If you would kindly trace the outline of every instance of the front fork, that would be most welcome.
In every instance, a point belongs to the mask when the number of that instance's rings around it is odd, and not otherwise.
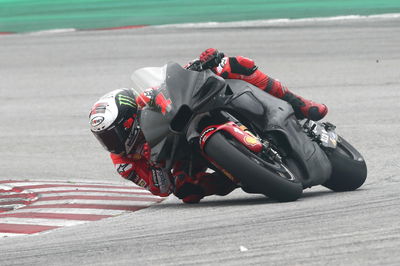
[[[204,147],[207,141],[211,136],[217,132],[222,131],[226,132],[241,143],[248,149],[253,152],[257,153],[261,152],[263,148],[263,144],[258,138],[248,131],[246,127],[242,125],[238,125],[234,122],[229,121],[223,124],[216,125],[212,125],[205,128],[202,132],[200,136],[200,146],[201,150],[204,150]]]
[[[230,135],[240,143],[246,148],[255,154],[263,159],[267,158],[267,159],[279,164],[282,165],[282,159],[280,155],[273,149],[269,141],[263,140],[257,136],[251,133],[245,126],[240,124],[240,122],[234,122],[230,121],[223,124],[209,126],[204,129],[201,134],[199,140],[200,147],[202,155],[220,171],[232,181],[239,186],[241,186],[240,180],[235,177],[229,172],[217,163],[204,152],[204,148],[209,138],[214,134],[218,132],[223,131]],[[279,169],[275,169],[275,170],[279,171]]]
[[[273,161],[280,163],[282,163],[282,158],[277,151],[273,148],[271,144],[268,140],[264,140],[250,132],[247,128],[239,122],[233,122],[231,121],[226,123],[218,125],[214,125],[206,127],[202,132],[200,136],[200,147],[202,151],[204,151],[204,147],[209,137],[217,132],[222,131],[226,132],[238,141],[245,147],[249,150],[263,158],[268,158]]]

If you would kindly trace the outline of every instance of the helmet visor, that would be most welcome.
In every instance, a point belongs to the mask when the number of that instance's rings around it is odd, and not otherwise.
[[[128,133],[123,130],[122,131],[120,127],[113,127],[113,128],[99,132],[93,132],[95,136],[103,146],[106,150],[115,154],[119,154],[123,152],[125,152],[125,147],[124,143]]]
[[[106,150],[110,152],[115,154],[119,154],[123,153],[127,154],[131,153],[135,146],[140,142],[144,141],[143,135],[141,131],[136,118],[131,128],[126,128],[121,124],[100,132],[93,132],[96,137]]]

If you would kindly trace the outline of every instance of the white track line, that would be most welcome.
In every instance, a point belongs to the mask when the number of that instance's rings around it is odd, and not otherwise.
[[[25,190],[22,192],[0,192],[0,198],[1,196],[14,195],[23,195],[32,194],[32,192]]]
[[[147,206],[151,205],[157,202],[146,201],[124,200],[90,200],[76,199],[56,200],[52,200],[46,201],[41,199],[41,200],[34,203],[28,206],[36,206],[38,207],[43,205],[64,204],[66,205],[71,204],[89,204],[110,205],[114,205],[133,206]]]
[[[60,227],[69,226],[81,224],[89,222],[90,221],[74,220],[50,219],[34,218],[22,218],[9,217],[5,218],[0,218],[0,223],[9,224],[39,225],[44,226],[58,226]]]
[[[68,214],[87,214],[106,215],[115,216],[124,213],[128,213],[132,211],[122,210],[112,210],[104,209],[74,208],[50,208],[26,209],[22,208],[11,212],[5,212],[8,213],[24,213],[28,212],[31,213],[47,213]]]
[[[8,185],[7,184],[7,183],[0,183],[0,190],[10,190],[13,188],[11,187]]]
[[[51,191],[66,190],[73,190],[75,189],[76,191],[83,190],[100,190],[105,191],[124,192],[139,192],[151,194],[151,193],[145,190],[138,188],[129,188],[125,189],[119,188],[101,188],[81,187],[69,187],[60,185],[60,186],[55,187],[43,188],[39,188],[29,189],[29,191],[36,193]]]
[[[60,29],[56,29],[46,30],[38,31],[27,33],[29,35],[45,35],[54,34],[65,33],[74,32],[78,30],[74,28],[62,28]]]
[[[2,208],[8,209],[6,208],[13,209],[17,209],[27,206],[26,204],[14,204],[10,205],[0,205],[1,209]]]
[[[41,194],[40,197],[41,201],[46,199],[46,197],[67,196],[77,196],[81,195],[90,196],[103,196],[107,197],[107,196],[111,197],[115,196],[126,197],[136,197],[143,198],[156,199],[160,199],[160,197],[150,194],[118,194],[118,192],[113,193],[109,193],[109,191],[101,192],[81,192],[78,191],[74,192],[69,192]]]
[[[30,186],[41,185],[65,185],[72,186],[76,185],[81,186],[90,186],[94,185],[99,186],[122,187],[131,188],[135,188],[144,189],[140,187],[131,182],[127,184],[121,183],[104,183],[98,182],[94,183],[86,182],[82,182],[50,181],[24,181],[10,180],[12,181],[8,181],[5,183],[0,183],[0,190],[3,185],[4,189],[12,187]]]
[[[388,13],[390,14],[369,15],[365,16],[359,15],[350,15],[342,16],[324,17],[302,18],[296,19],[282,18],[278,19],[256,20],[241,21],[227,22],[215,22],[193,23],[172,24],[151,26],[153,28],[229,28],[233,27],[237,28],[256,27],[263,27],[277,25],[295,25],[300,23],[304,23],[327,22],[332,21],[367,20],[374,20],[395,19],[400,18],[400,13]]]
[[[356,15],[358,14],[341,16],[325,17],[303,18],[297,19],[281,18],[277,19],[257,20],[240,21],[230,22],[216,22],[194,23],[169,24],[163,25],[147,26],[151,28],[217,28],[244,27],[242,28],[251,27],[264,27],[274,25],[294,25],[300,23],[310,23],[330,21],[367,20],[376,20],[395,19],[400,18],[400,13],[386,13],[388,14],[368,15]],[[82,30],[74,28],[61,28],[57,29],[53,29],[23,33],[20,34],[33,35],[47,35],[54,34],[67,33],[79,31],[91,31],[96,29],[86,29]],[[136,28],[132,29],[127,29],[121,28],[121,30],[136,30]],[[111,28],[110,30],[115,30]]]
[[[11,198],[0,198],[0,202],[0,206],[4,206],[2,205],[1,204],[3,202],[12,202],[16,201],[14,202],[21,201],[27,201],[27,202],[31,200],[28,198],[20,197],[22,198],[13,197]]]
[[[83,187],[88,186],[88,187],[95,186],[101,186],[107,188],[107,187],[111,188],[130,189],[135,189],[135,188],[143,190],[144,189],[140,187],[133,184],[135,183],[130,183],[129,185],[121,184],[96,183],[84,183],[70,182],[72,183],[66,182],[56,182],[50,181],[48,182],[45,181],[41,182],[13,182],[7,183],[8,189],[15,187],[37,186],[44,185],[59,186],[63,186],[63,185],[72,187],[75,186],[79,186]]]
[[[26,234],[20,234],[6,233],[0,233],[0,238],[5,237],[10,237],[19,236],[23,236]]]

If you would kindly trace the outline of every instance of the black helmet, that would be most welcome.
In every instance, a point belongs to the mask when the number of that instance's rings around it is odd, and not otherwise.
[[[138,108],[135,99],[135,95],[133,91],[129,89],[117,89],[101,97],[93,106],[89,116],[91,131],[99,141],[105,149],[114,154],[129,154],[135,146],[140,143],[143,138],[138,122],[137,115]]]

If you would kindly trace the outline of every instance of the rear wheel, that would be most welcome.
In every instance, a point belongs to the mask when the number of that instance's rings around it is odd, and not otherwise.
[[[283,163],[279,163],[273,160],[264,159],[250,151],[235,139],[224,135],[219,131],[210,137],[206,144],[204,151],[218,166],[223,168],[226,175],[231,175],[240,180],[243,190],[253,193],[260,193],[279,201],[293,201],[298,199],[302,193],[302,185],[299,180]]]
[[[339,137],[337,148],[330,152],[327,152],[327,155],[332,165],[332,173],[330,179],[322,185],[334,191],[350,191],[354,190],[358,188],[365,182],[367,175],[367,167],[365,162],[363,158],[359,152],[349,143],[341,137]]]

